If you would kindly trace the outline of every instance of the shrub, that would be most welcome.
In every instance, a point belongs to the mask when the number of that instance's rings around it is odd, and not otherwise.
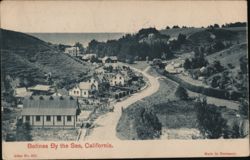
[[[180,86],[179,86],[176,91],[175,93],[176,97],[177,97],[181,100],[187,100],[188,98],[188,94],[186,89]]]
[[[220,138],[221,137],[225,135],[223,134],[227,134],[227,128],[228,128],[226,124],[227,122],[222,116],[217,106],[211,104],[207,104],[206,99],[203,99],[201,102],[199,99],[195,105],[197,116],[198,121],[199,125],[199,128],[202,134],[206,137],[212,139]]]
[[[146,139],[152,139],[159,138],[161,134],[162,125],[161,124],[159,121],[158,117],[151,111],[149,111],[144,108],[143,107],[140,111],[138,118],[136,121],[136,130],[138,138],[139,139],[143,140]]]
[[[22,123],[22,120],[19,120],[16,125],[17,126],[16,133],[16,141],[32,141],[31,128],[30,124],[28,123]]]

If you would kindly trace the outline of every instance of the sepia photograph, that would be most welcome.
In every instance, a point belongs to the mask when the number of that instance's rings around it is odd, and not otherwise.
[[[247,13],[247,1],[115,1],[14,1],[2,0],[0,4],[1,8],[0,12],[1,86],[1,104],[3,155],[12,159],[33,159],[48,158],[49,155],[25,155],[20,151],[7,156],[9,145],[24,143],[27,150],[32,152],[36,149],[61,148],[98,148],[103,150],[120,149],[118,143],[124,143],[128,146],[134,144],[162,143],[161,146],[181,141],[192,143],[204,141],[223,140],[226,145],[227,140],[242,140],[249,143],[249,90],[248,47],[247,34],[248,30]],[[220,152],[211,154],[202,152],[203,156],[242,156],[236,152]],[[93,155],[79,158],[121,158],[111,154],[105,154],[101,157]],[[136,157],[143,158],[146,154],[127,153],[125,157],[130,158]],[[244,151],[243,155],[249,155],[249,145],[242,145]],[[57,145],[63,141],[65,145]]]

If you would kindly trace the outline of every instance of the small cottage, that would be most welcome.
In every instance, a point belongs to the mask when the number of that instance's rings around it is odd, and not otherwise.
[[[87,82],[80,82],[80,83],[70,90],[69,89],[69,94],[70,96],[79,97],[83,97],[88,98],[91,94],[92,92],[97,90],[97,86],[96,88],[95,84]]]
[[[94,84],[96,88],[94,89],[98,90],[99,85],[101,82],[101,80],[96,76],[94,76],[87,81],[89,82],[87,83]]]
[[[73,56],[77,56],[80,52],[80,51],[79,47],[76,47],[75,46],[71,47],[65,48],[65,53],[70,55]]]
[[[124,86],[125,84],[125,79],[123,75],[119,73],[117,74],[116,74],[113,76],[111,76],[113,77],[109,79],[110,85],[111,86],[118,86],[116,85]]]
[[[104,64],[108,63],[112,63],[112,61],[110,57],[106,56],[103,58],[102,59],[102,63]]]
[[[27,122],[28,123],[33,127],[59,127],[72,128],[76,127],[77,113],[78,106],[77,101],[77,100],[71,97],[62,97],[54,96],[32,96],[24,99],[23,108],[21,115],[23,123]]]
[[[20,87],[22,88],[15,88],[14,95],[16,98],[23,98],[29,96],[33,95],[31,94],[33,93],[29,91],[24,87]]]

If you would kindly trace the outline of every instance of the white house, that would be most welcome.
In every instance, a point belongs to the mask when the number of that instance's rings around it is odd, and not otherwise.
[[[80,51],[79,47],[76,47],[74,46],[72,47],[65,48],[65,53],[70,55],[73,56],[77,56],[78,53],[79,55]]]
[[[102,62],[103,64],[110,63],[117,63],[118,61],[117,57],[116,56],[112,56],[108,57],[110,56],[104,56],[106,57],[102,58]]]
[[[91,77],[93,78],[90,78],[87,82],[91,84],[94,84],[96,88],[97,91],[99,86],[100,81],[99,78],[95,77]]]
[[[84,61],[88,61],[92,59],[93,58],[97,58],[97,55],[95,54],[86,54],[82,56],[82,58]]]
[[[33,95],[31,94],[33,93],[29,91],[24,87],[20,87],[22,88],[15,88],[14,95],[16,98],[23,98],[29,96]]]
[[[69,95],[75,97],[81,97],[81,91],[78,85],[75,85],[77,86],[73,86],[75,87],[69,90]]]
[[[77,100],[72,97],[44,96],[32,96],[34,97],[25,98],[22,113],[21,111],[22,120],[25,124],[25,122],[29,123],[32,127],[50,127],[48,128],[55,127],[72,128],[76,127],[77,115],[77,110],[78,106],[77,104]]]
[[[92,91],[93,91],[97,90],[96,86],[92,83],[86,82],[80,82],[80,83],[70,90],[69,89],[69,94],[70,96],[79,97],[83,97],[87,98],[91,95]]]
[[[113,74],[112,78],[109,79],[110,86],[115,86],[119,85],[124,86],[125,84],[125,79],[123,75],[119,73],[114,75]]]

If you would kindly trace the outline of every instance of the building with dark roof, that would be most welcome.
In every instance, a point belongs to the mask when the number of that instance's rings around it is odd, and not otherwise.
[[[76,99],[72,97],[66,96],[30,96],[32,97],[25,98],[23,102],[23,109],[21,113],[22,118],[23,122],[28,122],[31,126],[40,127],[74,127],[76,126],[77,114],[78,104]]]

